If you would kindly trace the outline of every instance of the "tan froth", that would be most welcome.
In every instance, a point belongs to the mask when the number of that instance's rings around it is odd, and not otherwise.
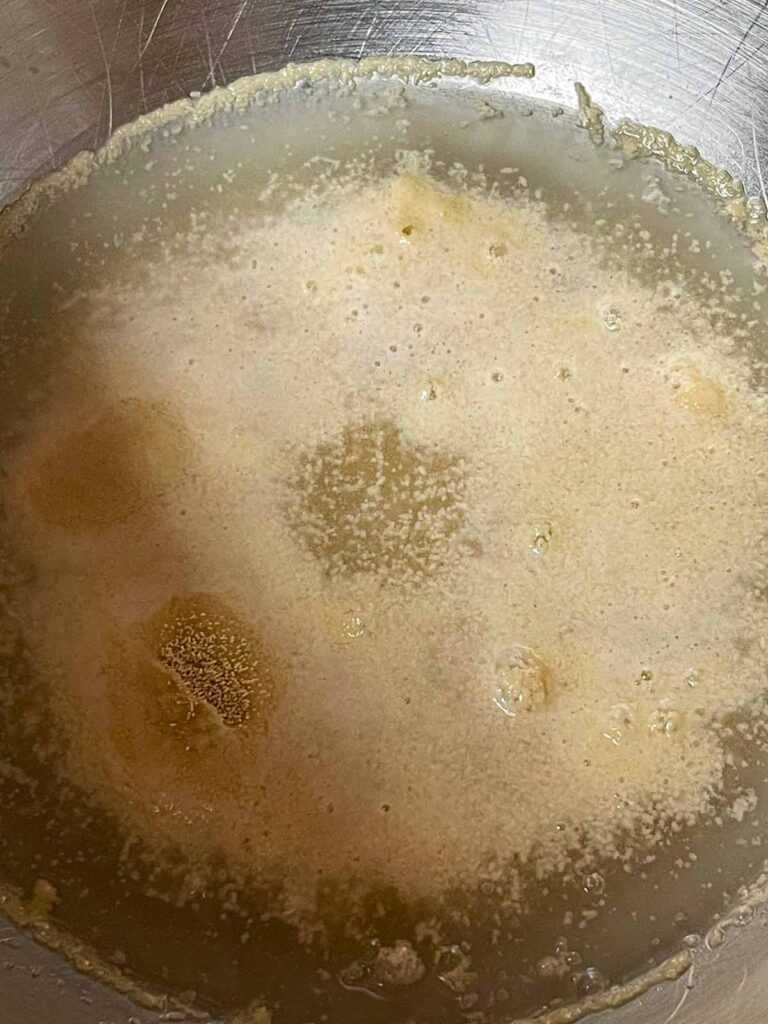
[[[79,424],[67,400],[48,403],[9,462],[9,528],[35,565],[35,582],[20,591],[17,609],[44,673],[55,678],[54,711],[71,739],[68,771],[123,814],[130,828],[181,844],[194,859],[218,849],[236,866],[286,884],[298,908],[309,910],[318,877],[389,883],[412,895],[431,894],[537,851],[541,873],[561,867],[577,834],[585,857],[626,853],[615,841],[620,828],[642,831],[653,846],[668,824],[694,821],[722,780],[724,757],[717,723],[763,691],[768,606],[758,585],[764,575],[766,483],[754,470],[768,441],[765,406],[749,387],[749,369],[689,299],[671,311],[661,291],[601,264],[595,244],[530,201],[470,197],[412,176],[340,189],[334,203],[298,202],[273,222],[228,227],[228,256],[195,263],[196,233],[184,254],[147,265],[145,279],[85,295],[82,319],[98,401]]]
[[[727,414],[727,401],[723,387],[715,381],[703,375],[694,367],[686,367],[683,372],[686,379],[677,392],[676,400],[681,407],[708,417],[721,418]]]
[[[468,202],[461,196],[436,187],[422,178],[412,175],[405,175],[394,180],[391,190],[391,199],[393,226],[404,242],[418,242],[425,233],[433,231],[443,223],[458,225],[466,221],[469,211]]]

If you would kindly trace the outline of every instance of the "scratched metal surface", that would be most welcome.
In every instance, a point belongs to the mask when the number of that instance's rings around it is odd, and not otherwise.
[[[666,127],[742,178],[752,192],[763,191],[761,164],[768,156],[768,50],[768,3],[764,0],[416,0],[98,0],[4,0],[0,5],[0,202],[19,191],[31,177],[51,168],[80,148],[96,146],[115,127],[160,104],[292,60],[398,52],[534,60],[540,71],[531,91],[565,102],[573,100],[572,80],[582,78],[611,116],[625,114]]]
[[[742,179],[750,191],[765,194],[762,166],[768,159],[768,0],[299,0],[1,0],[0,5],[0,204],[18,194],[31,179],[54,167],[81,148],[97,146],[117,126],[165,102],[285,63],[322,57],[414,52],[419,54],[534,61],[538,70],[530,93],[571,104],[575,78],[584,81],[612,119],[624,114],[667,128]],[[591,1018],[598,1024],[763,1024],[768,1017],[768,932],[762,915],[716,953],[705,953],[683,979],[659,986],[629,1006]],[[159,1020],[75,972],[0,921],[0,1024],[148,1024]]]

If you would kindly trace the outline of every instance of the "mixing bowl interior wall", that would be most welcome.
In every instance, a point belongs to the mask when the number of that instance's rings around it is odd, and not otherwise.
[[[258,0],[201,0],[192,4],[169,0],[72,0],[47,6],[34,0],[9,0],[0,11],[0,199],[16,194],[26,183],[82,148],[99,145],[114,128],[166,102],[293,61],[403,53],[483,59],[530,60],[538,66],[537,80],[525,86],[532,94],[572,104],[574,80],[583,80],[612,119],[624,115],[674,131],[681,141],[698,145],[708,157],[743,179],[751,192],[762,191],[762,165],[767,153],[768,96],[764,88],[766,16],[757,0],[712,3],[707,0],[553,0],[472,0],[387,0],[333,0],[275,3]]]

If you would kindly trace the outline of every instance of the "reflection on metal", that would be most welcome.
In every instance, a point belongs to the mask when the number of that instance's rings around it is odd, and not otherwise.
[[[533,95],[574,106],[573,81],[582,81],[611,121],[623,115],[672,131],[680,141],[697,145],[705,156],[743,180],[750,193],[764,194],[768,151],[768,2],[759,0],[314,0],[2,0],[0,7],[0,204],[18,194],[30,181],[83,148],[94,148],[116,127],[168,101],[287,63],[329,56],[358,57],[398,53],[535,62],[538,75],[524,87]],[[688,991],[689,975],[654,990],[628,1006],[589,1018],[597,1024],[725,1024],[737,1016],[741,1024],[763,1024],[768,1014],[768,935],[757,920],[698,966],[694,988]],[[0,1024],[50,1020],[62,1024],[156,1020],[157,1016],[130,1009],[126,1001],[76,973],[6,926],[0,930]]]
[[[530,92],[573,106],[573,80],[583,81],[611,120],[623,115],[673,131],[681,141],[696,143],[705,155],[744,180],[749,192],[761,192],[763,176],[760,165],[768,153],[768,91],[764,87],[768,64],[768,9],[756,0],[554,0],[289,0],[281,4],[260,0],[60,0],[50,5],[31,0],[5,0],[0,7],[0,201],[16,193],[34,176],[52,168],[78,149],[97,145],[117,126],[165,102],[292,61],[322,57],[404,53],[534,61],[540,70]]]

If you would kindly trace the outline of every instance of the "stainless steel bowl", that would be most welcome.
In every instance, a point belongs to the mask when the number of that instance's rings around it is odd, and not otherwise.
[[[98,146],[114,128],[168,101],[292,61],[400,53],[535,62],[538,75],[525,86],[529,94],[572,106],[574,80],[583,81],[612,120],[624,115],[665,128],[744,181],[748,191],[767,197],[762,166],[768,156],[768,6],[764,0],[284,0],[5,0],[0,7],[0,204],[19,194],[32,179],[57,166],[80,149]],[[703,950],[683,978],[659,985],[624,1007],[599,1013],[593,1020],[610,1024],[761,1024],[768,1018],[768,919],[760,913],[717,950]],[[163,1015],[136,1010],[129,1001],[85,977],[0,920],[0,1024],[149,1024]]]

